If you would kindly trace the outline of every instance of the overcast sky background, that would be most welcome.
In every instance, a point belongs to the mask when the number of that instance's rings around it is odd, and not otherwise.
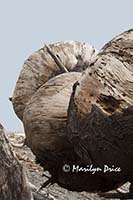
[[[23,129],[21,122],[16,116],[8,99],[12,95],[16,82],[25,59],[33,52],[43,46],[44,42],[50,43],[67,40],[76,40],[88,42],[93,45],[98,49],[99,49],[108,41],[117,34],[133,27],[133,0],[99,0],[39,0],[4,0],[0,0],[0,104],[1,108],[0,113],[0,121],[4,126],[6,130],[13,131],[22,131]]]

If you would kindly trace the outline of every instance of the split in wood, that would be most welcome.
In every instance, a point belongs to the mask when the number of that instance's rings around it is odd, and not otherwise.
[[[120,193],[101,193],[97,194],[101,197],[105,197],[104,198],[108,199],[112,198],[110,199],[133,199],[133,194],[129,193],[131,192],[124,193],[118,192]]]
[[[48,187],[54,184],[55,183],[55,179],[54,181],[53,177],[50,178],[42,184],[43,185],[39,188],[38,192],[44,188],[48,186]]]
[[[65,67],[61,60],[59,56],[54,54],[49,46],[45,44],[45,46],[47,50],[47,51],[49,54],[53,59],[57,65],[63,73],[66,72],[68,72],[67,68]]]

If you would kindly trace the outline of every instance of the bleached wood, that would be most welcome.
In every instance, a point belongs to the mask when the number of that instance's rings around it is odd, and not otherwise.
[[[83,115],[87,113],[91,110],[92,104],[95,104],[105,112],[109,114],[116,111],[120,111],[125,108],[133,104],[133,29],[125,32],[117,36],[103,47],[96,57],[94,62],[92,63],[90,68],[87,69],[79,85],[76,90],[75,98],[75,102],[78,109]],[[111,105],[111,97],[113,97],[117,104]],[[105,98],[108,98],[109,103],[105,103]]]
[[[23,120],[23,113],[26,106],[26,105],[30,99],[39,88],[50,79],[55,76],[62,73],[62,71],[58,66],[54,60],[49,53],[46,46],[44,46],[44,47],[34,53],[26,60],[24,64],[17,82],[16,85],[13,96],[12,101],[14,109],[18,117],[22,120]],[[94,58],[97,53],[97,52],[94,47],[91,46],[85,43],[82,43],[74,41],[65,41],[67,42],[63,42],[54,44],[50,44],[49,47],[55,56],[57,56],[60,61],[65,68],[69,71],[82,71],[87,68]]]
[[[51,79],[38,89],[38,90],[32,97],[29,101],[24,112],[23,116],[23,120],[26,136],[26,141],[28,145],[34,152],[36,155],[36,152],[42,151],[43,152],[45,148],[46,149],[52,151],[60,151],[66,147],[68,145],[67,140],[65,133],[66,129],[67,113],[67,109],[69,104],[70,96],[72,91],[72,87],[75,82],[80,80],[81,76],[81,73],[75,72],[71,72],[67,73],[61,74]]]

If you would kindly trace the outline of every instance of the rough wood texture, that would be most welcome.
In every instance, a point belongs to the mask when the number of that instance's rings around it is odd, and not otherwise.
[[[75,84],[73,88],[73,93],[71,97],[68,113],[68,136],[74,147],[75,151],[84,165],[91,164],[103,168],[104,165],[120,167],[122,171],[119,173],[114,172],[110,173],[99,173],[99,179],[102,177],[115,183],[117,187],[124,182],[128,181],[131,182],[130,194],[127,194],[128,198],[133,198],[133,192],[132,188],[133,180],[133,171],[132,167],[133,163],[133,30],[129,30],[116,37],[104,46],[102,50],[98,54],[95,60],[87,70],[80,82]],[[114,185],[110,185],[112,188],[113,190]],[[108,189],[104,185],[105,190]]]
[[[80,80],[81,76],[81,73],[75,72],[68,72],[70,73],[65,73],[57,76],[51,79],[41,86],[28,102],[25,111],[24,109],[23,120],[26,136],[26,141],[35,154],[41,151],[42,151],[43,153],[44,149],[57,152],[61,151],[66,147],[68,146],[67,138],[65,134],[66,129],[67,113],[67,109],[69,104],[70,96],[72,91],[72,87],[75,82]]]
[[[23,121],[26,135],[26,141],[28,145],[32,150],[36,156],[38,162],[44,164],[45,162],[45,169],[49,169],[53,168],[56,172],[55,162],[58,170],[58,165],[62,157],[62,152],[68,150],[71,146],[65,133],[66,131],[67,111],[73,84],[81,79],[81,72],[87,68],[94,59],[97,52],[93,47],[87,44],[78,42],[71,41],[69,42],[58,43],[46,46],[35,53],[29,57],[25,63],[18,79],[12,100],[15,111],[19,118]]]
[[[57,182],[61,186],[70,190],[96,192],[100,191],[105,192],[114,189],[118,187],[127,181],[133,182],[133,172],[132,168],[133,160],[133,110],[132,106],[133,102],[133,47],[133,30],[129,30],[116,37],[107,44],[103,48],[95,58],[94,53],[91,47],[88,54],[85,50],[86,57],[76,56],[80,45],[75,46],[75,43],[67,43],[50,46],[55,55],[59,58],[68,71],[81,71],[85,68],[88,67],[81,80],[78,76],[78,72],[70,72],[59,75],[61,72],[53,60],[47,52],[45,48],[42,49],[29,59],[29,65],[27,60],[21,73],[17,83],[13,98],[13,103],[15,111],[22,121],[23,121],[27,137],[27,142],[36,156],[37,161],[47,170],[49,170],[52,176],[44,185]],[[74,173],[70,170],[67,174],[62,167],[67,163],[71,168],[73,164],[85,166],[92,164],[102,168],[105,165],[120,167],[122,171],[119,173],[108,173],[104,174],[103,171],[95,174],[89,173]],[[79,81],[73,87],[73,91],[71,95],[72,84],[77,80]],[[68,117],[66,113],[70,97],[70,101],[68,111]],[[78,51],[80,55],[84,55],[83,51]],[[40,65],[40,63],[47,63],[46,60],[50,64]],[[66,124],[66,116],[67,118],[67,129],[65,128]],[[55,52],[59,50],[58,57]],[[132,192],[132,186],[129,191]]]
[[[76,90],[75,98],[75,102],[79,111],[83,114],[88,113],[91,109],[92,104],[94,104],[108,113],[112,113],[116,111],[120,111],[128,106],[133,104],[133,30],[129,30],[129,31],[122,33],[106,44],[96,57],[94,62],[92,63],[90,68],[87,69],[80,83],[80,85]]]
[[[31,200],[33,199],[29,188],[27,182],[24,170],[23,168],[16,157],[10,144],[9,143],[9,142],[5,135],[2,125],[0,123],[0,199],[3,200]]]
[[[23,120],[23,113],[26,106],[26,105],[35,92],[45,83],[51,78],[57,75],[62,73],[60,66],[58,66],[54,59],[51,56],[48,51],[47,46],[44,46],[44,47],[37,51],[33,54],[26,60],[24,64],[15,88],[12,100],[14,109],[18,117],[22,120]],[[87,68],[90,63],[94,61],[93,60],[97,52],[93,47],[85,43],[71,41],[69,42],[65,42],[48,45],[53,53],[60,61],[65,67],[68,71],[82,71]]]

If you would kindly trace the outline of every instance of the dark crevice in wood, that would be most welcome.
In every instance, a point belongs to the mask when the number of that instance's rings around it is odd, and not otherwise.
[[[47,50],[47,51],[53,59],[61,71],[63,73],[68,72],[68,71],[64,65],[63,64],[59,56],[58,54],[58,56],[53,53],[50,47],[45,44],[45,46]]]

